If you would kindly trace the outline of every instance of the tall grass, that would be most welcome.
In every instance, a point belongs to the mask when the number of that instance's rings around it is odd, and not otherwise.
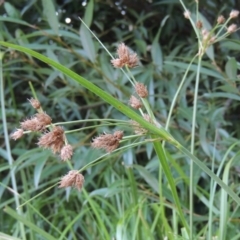
[[[94,1],[88,2],[80,29],[80,42],[76,29],[65,26],[64,31],[59,26],[59,20],[55,15],[53,1],[43,1],[44,13],[51,29],[43,30],[39,28],[28,34],[23,34],[19,28],[16,33],[23,36],[16,41],[4,35],[5,41],[0,41],[4,54],[1,78],[1,103],[5,142],[0,154],[7,162],[2,164],[0,168],[4,177],[1,183],[0,193],[3,198],[1,205],[6,220],[0,234],[1,238],[18,239],[171,239],[238,239],[239,235],[237,221],[239,210],[237,163],[238,157],[238,142],[225,118],[229,106],[239,99],[237,87],[237,61],[233,58],[226,59],[225,70],[218,63],[214,45],[227,47],[230,40],[225,40],[234,34],[229,27],[234,22],[234,17],[229,16],[225,22],[217,22],[212,25],[200,14],[198,2],[194,5],[195,11],[189,11],[182,0],[180,1],[186,20],[196,35],[193,49],[188,49],[188,58],[175,57],[180,50],[177,45],[163,61],[163,49],[159,43],[159,39],[168,22],[168,16],[163,19],[157,34],[152,39],[151,59],[154,63],[142,64],[138,67],[130,68],[126,65],[119,69],[114,69],[109,61],[114,58],[109,47],[103,43],[91,29],[90,25],[94,22]],[[10,149],[7,131],[13,131],[18,125],[17,119],[23,119],[34,114],[34,109],[24,101],[32,95],[40,100],[43,110],[52,117],[53,121],[47,128],[49,132],[56,126],[64,126],[65,144],[71,144],[75,150],[71,161],[61,162],[58,157],[49,151],[38,148],[35,144],[44,133],[25,131],[24,136],[17,140]],[[93,138],[104,132],[111,133],[117,130],[123,130],[124,136],[120,142],[120,146],[109,153],[94,149],[90,145]],[[61,176],[74,169],[83,174],[85,179],[84,186],[80,192],[75,189],[58,189]],[[136,94],[136,82],[141,82],[147,86],[149,97],[140,98],[142,109],[132,109],[128,102],[131,95]],[[21,19],[13,5],[6,3],[3,7],[13,15],[3,19],[25,26],[34,27]],[[145,42],[140,38],[134,42],[139,47],[138,56],[143,55],[142,62],[147,55]],[[137,125],[144,135],[134,131]],[[32,43],[31,37],[36,37],[39,42]],[[4,79],[8,79],[8,85],[4,87]],[[19,71],[22,79],[16,79]],[[51,46],[45,43],[51,39]]]

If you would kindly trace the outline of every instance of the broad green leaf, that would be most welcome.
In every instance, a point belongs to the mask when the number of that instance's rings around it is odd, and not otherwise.
[[[42,171],[45,164],[48,159],[47,157],[43,157],[39,159],[36,162],[36,164],[34,170],[34,184],[37,189],[38,187],[39,182],[41,175]]]
[[[8,2],[5,2],[4,5],[4,7],[9,17],[13,18],[20,19],[20,14],[18,10],[12,5]]]
[[[55,6],[54,8],[53,0],[42,0],[43,10],[45,17],[46,17],[49,24],[49,25],[55,33],[56,34],[58,35],[59,28],[59,24],[58,19],[56,13]]]
[[[88,30],[84,25],[85,24],[81,24],[80,31],[80,37],[83,47],[84,51],[85,50],[87,58],[92,62],[94,62],[96,57],[96,52],[94,44],[91,33]],[[91,0],[87,6],[86,11],[84,17],[84,21],[88,27],[89,26],[90,26],[92,20],[93,10],[93,0]]]
[[[229,79],[234,81],[237,77],[237,63],[235,59],[236,58],[230,58],[227,62],[225,66],[225,70],[227,75]]]

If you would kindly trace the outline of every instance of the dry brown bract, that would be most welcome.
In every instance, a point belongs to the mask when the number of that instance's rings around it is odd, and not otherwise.
[[[111,62],[115,68],[121,68],[125,66],[125,65],[129,67],[129,68],[136,67],[134,66],[138,65],[139,60],[137,54],[130,51],[128,47],[123,43],[120,43],[117,49],[117,53],[119,58],[118,58],[111,60]]]
[[[94,139],[93,138],[93,142],[91,144],[92,147],[95,148],[100,149],[104,149],[108,152],[112,152],[114,150],[119,146],[119,142],[122,138],[123,136],[123,132],[121,131],[117,131],[113,133],[115,134],[105,134],[107,133],[102,134]]]
[[[70,170],[67,175],[63,176],[60,182],[59,188],[74,187],[79,190],[81,190],[83,186],[84,182],[84,176],[81,174],[76,170]]]
[[[64,145],[65,136],[64,135],[64,131],[62,127],[57,126],[55,127],[54,127],[52,131],[46,133],[41,137],[40,138],[38,144],[40,147],[47,148],[51,149],[53,153],[60,153],[62,148]]]

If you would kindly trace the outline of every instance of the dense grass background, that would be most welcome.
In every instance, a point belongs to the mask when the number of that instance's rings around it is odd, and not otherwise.
[[[44,110],[52,117],[54,122],[66,122],[89,119],[99,119],[92,122],[81,122],[64,125],[66,130],[80,129],[79,131],[67,134],[68,140],[74,147],[74,155],[71,164],[64,163],[49,151],[38,148],[36,144],[39,134],[31,133],[16,141],[11,140],[8,148],[9,141],[4,134],[4,124],[0,122],[0,178],[0,239],[127,239],[190,239],[179,217],[167,179],[162,170],[151,142],[140,144],[145,138],[138,138],[124,142],[121,146],[139,142],[137,146],[106,155],[98,163],[84,170],[85,183],[82,191],[58,189],[56,182],[72,168],[79,170],[105,153],[90,147],[91,138],[105,131],[110,132],[116,129],[123,129],[126,136],[133,134],[128,123],[123,125],[118,120],[130,120],[97,96],[54,68],[22,52],[2,47],[3,59],[1,80],[3,84],[5,106],[0,115],[3,120],[6,113],[8,135],[15,130],[21,121],[35,113],[27,100],[33,96],[28,83],[31,82]],[[117,44],[122,41],[137,52],[142,64],[131,71],[137,80],[147,85],[150,94],[149,101],[152,109],[158,121],[165,127],[171,103],[189,63],[198,50],[198,44],[193,30],[188,20],[183,17],[183,8],[178,0],[158,1],[63,1],[26,1],[6,1],[0,5],[0,40],[19,45],[34,50],[67,67],[95,84],[125,104],[134,90],[124,74],[111,66],[108,54],[81,23],[77,16],[83,17],[92,30],[114,56]],[[228,39],[214,45],[211,60],[207,55],[203,58],[198,96],[197,123],[194,154],[239,195],[239,137],[240,133],[239,114],[239,32],[231,35]],[[194,165],[194,179],[189,179],[189,158],[171,145],[166,143],[166,153],[168,162],[186,220],[189,221],[189,183],[193,180],[194,190],[194,198],[193,227],[194,239],[240,239],[240,213],[238,205],[198,167]],[[174,109],[169,130],[176,140],[190,150],[193,105],[197,60],[191,67]],[[240,9],[238,1],[227,1],[208,0],[199,2],[199,11],[208,21],[211,26],[215,24],[217,16],[221,14],[227,16],[232,9]],[[104,118],[115,119],[117,124],[109,126],[104,125]],[[189,10],[195,11],[195,1],[185,1]],[[16,210],[17,202],[23,204],[30,199],[22,208]],[[17,193],[14,192],[13,181],[16,181]],[[70,18],[71,22],[66,24],[66,18]],[[239,24],[239,18],[234,22]]]

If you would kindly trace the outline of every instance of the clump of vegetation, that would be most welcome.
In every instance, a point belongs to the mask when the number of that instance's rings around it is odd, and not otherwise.
[[[161,24],[146,25],[146,19],[150,20],[160,14],[161,1],[145,5],[150,9],[148,14],[138,13],[131,7],[119,2],[111,7],[123,18],[116,18],[113,25],[98,20],[108,16],[106,6],[93,1],[83,2],[81,10],[86,11],[83,20],[74,15],[65,16],[65,24],[59,22],[65,11],[56,11],[52,0],[42,0],[42,7],[50,29],[45,29],[41,19],[34,26],[35,17],[28,17],[28,22],[23,20],[27,11],[40,8],[38,4],[29,4],[19,12],[16,6],[5,1],[4,8],[7,14],[1,26],[4,31],[0,43],[4,52],[1,56],[0,90],[4,137],[0,154],[7,161],[1,165],[2,180],[0,188],[1,205],[4,209],[4,219],[0,236],[15,239],[174,239],[238,239],[240,235],[235,219],[239,218],[238,175],[238,131],[232,117],[238,107],[239,92],[238,87],[238,63],[232,52],[239,44],[236,39],[239,10],[229,10],[228,18],[221,10],[218,17],[214,12],[216,8],[207,9],[209,21],[201,13],[198,0],[188,9],[182,0],[173,10],[171,3],[164,3],[169,15],[162,15]],[[181,25],[186,33],[175,35],[173,29],[178,29]],[[117,39],[104,42],[113,32]],[[17,26],[15,33],[18,38],[13,38],[11,34],[13,26]],[[118,41],[116,58],[112,53],[116,47]],[[21,125],[13,132],[19,121]],[[5,20],[14,23],[6,25]],[[75,29],[81,24],[79,32]],[[25,103],[28,97],[30,105]],[[176,18],[169,17],[172,13]]]

